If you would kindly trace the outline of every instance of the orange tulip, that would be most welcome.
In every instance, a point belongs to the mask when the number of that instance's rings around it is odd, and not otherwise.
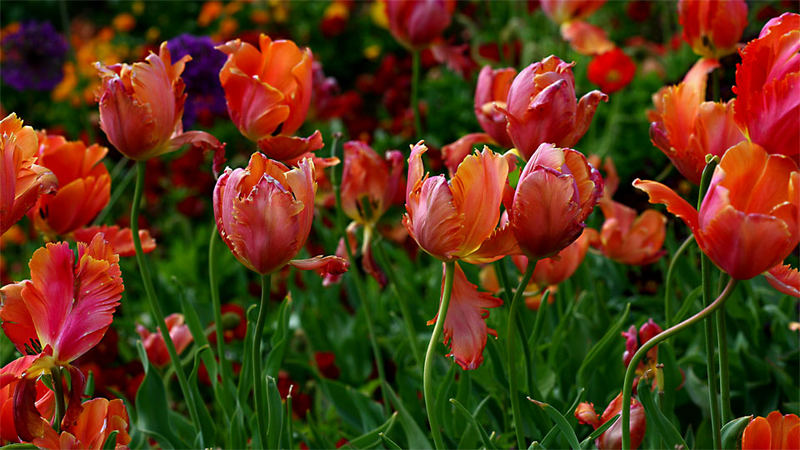
[[[583,230],[582,234],[573,242],[559,252],[553,257],[540,259],[536,262],[536,266],[533,274],[531,278],[531,282],[538,286],[549,286],[558,285],[573,275],[584,259],[593,236],[596,232],[588,228]],[[512,260],[520,272],[525,273],[529,259],[523,255],[513,255]]]
[[[151,53],[146,59],[147,63],[119,64],[104,67],[100,62],[94,63],[102,78],[103,86],[97,93],[100,113],[100,125],[111,143],[125,156],[136,161],[143,161],[177,149],[186,144],[219,147],[220,143],[210,134],[200,131],[182,132],[182,117],[185,99],[184,83],[180,76],[191,57],[187,55],[172,65],[167,43],[162,42],[158,55]]]
[[[58,185],[57,177],[49,170],[44,167],[34,164],[37,155],[38,141],[36,134],[30,126],[23,126],[23,122],[13,112],[0,122],[0,236],[4,233],[27,213],[34,205],[41,194],[53,192]]]
[[[768,281],[775,289],[784,294],[800,298],[800,272],[787,264],[779,264],[768,271],[765,275]]]
[[[752,419],[745,429],[742,436],[742,450],[781,449],[800,449],[800,418],[794,414],[789,414],[783,415],[778,411],[773,411],[765,418],[760,416]]]
[[[450,25],[456,2],[452,0],[383,0],[390,31],[396,40],[407,47],[418,49],[430,45]]]
[[[136,331],[140,336],[147,354],[147,358],[152,365],[156,367],[164,367],[170,363],[170,357],[164,340],[159,332],[152,333],[141,324],[137,324]],[[193,341],[193,337],[188,327],[184,322],[184,315],[177,313],[172,313],[164,319],[177,354],[181,354],[186,348]]]
[[[571,21],[584,19],[592,14],[604,4],[606,0],[540,0],[540,4],[543,12],[554,22],[560,25]]]
[[[742,127],[751,141],[760,145],[770,153],[779,153],[792,156],[796,162],[800,161],[800,129],[797,125],[800,114],[800,40],[800,14],[786,13],[781,16],[770,20],[763,28],[758,38],[748,43],[740,52],[742,60],[736,71],[736,84],[733,89],[737,96],[734,105],[736,122]]]
[[[110,400],[103,398],[96,398],[81,404],[82,409],[75,422],[68,425],[59,433],[49,426],[44,426],[42,436],[33,440],[34,444],[41,448],[82,449],[100,450],[112,432],[116,431],[115,448],[125,448],[132,439],[128,433],[129,425],[129,418],[124,402],[119,399]]]
[[[474,101],[474,110],[481,127],[491,138],[505,148],[511,148],[513,144],[507,130],[508,122],[504,113],[497,107],[505,108],[509,90],[512,82],[517,74],[516,69],[512,68],[493,69],[487,65],[482,68],[478,77]]]
[[[666,154],[681,174],[694,184],[699,184],[701,175],[705,165],[705,156],[709,154],[718,156],[722,156],[728,148],[746,139],[733,120],[733,102],[724,103],[704,101],[705,97],[707,73],[720,66],[717,61],[709,59],[701,59],[691,69],[680,84],[663,88],[653,95],[655,110],[648,111],[648,117],[651,122],[650,135],[653,144]]]
[[[424,251],[443,261],[453,261],[459,259],[472,263],[490,262],[501,258],[510,252],[498,247],[501,242],[498,226],[500,219],[500,205],[509,167],[504,157],[484,147],[483,152],[467,156],[459,166],[449,183],[443,175],[431,177],[424,173],[421,156],[428,150],[421,140],[413,147],[409,158],[408,179],[406,193],[406,212],[403,222],[410,234]]]
[[[590,165],[582,154],[574,150],[557,148],[552,144],[541,144],[521,172],[509,213],[511,229],[522,251],[530,258],[540,258],[551,257],[577,239],[583,231],[585,221],[602,195],[603,185],[599,172]]]
[[[632,265],[645,265],[653,263],[662,257],[665,253],[662,247],[666,236],[666,216],[653,209],[649,209],[637,216],[636,211],[620,203],[610,200],[602,200],[599,204],[605,218],[600,234],[595,246],[607,257],[623,264]]]
[[[364,142],[358,141],[349,141],[344,144],[344,164],[341,185],[341,194],[342,210],[350,218],[361,225],[374,224],[392,204],[401,203],[404,189],[402,174],[404,163],[402,153],[398,151],[392,151],[386,152],[385,159],[380,158],[376,152]],[[368,204],[368,210],[364,211],[364,203]]]
[[[800,172],[796,164],[788,157],[778,154],[769,154],[760,146],[745,141],[727,150],[716,168],[699,212],[668,187],[653,181],[634,180],[634,186],[648,193],[651,203],[664,203],[669,211],[679,217],[690,227],[701,250],[721,269],[736,279],[749,279],[781,263],[800,242]]]
[[[591,56],[598,55],[615,50],[615,46],[613,42],[609,40],[606,32],[601,28],[580,20],[563,23],[560,27],[560,32],[563,39],[568,42],[573,50],[580,54]],[[607,90],[603,89],[604,92],[611,93]]]
[[[310,232],[314,213],[314,198],[316,190],[313,162],[309,159],[302,160],[297,168],[291,170],[279,162],[269,159],[263,154],[256,152],[251,157],[246,169],[226,169],[218,180],[214,190],[213,199],[214,212],[219,233],[236,258],[249,269],[263,275],[272,273],[290,264],[303,270],[324,270],[330,273],[341,273],[347,270],[347,261],[333,256],[324,257],[320,256],[303,260],[291,260],[304,245]]]
[[[12,361],[0,370],[0,445],[20,442],[15,423],[15,413],[14,396],[23,372],[37,356],[31,355]],[[54,392],[47,387],[40,378],[35,385],[34,406],[40,416],[49,417],[53,415],[55,404]]]
[[[95,144],[88,147],[81,141],[68,142],[63,136],[39,134],[39,156],[38,163],[52,171],[59,181],[59,188],[55,193],[40,196],[35,209],[31,211],[33,222],[37,229],[49,237],[67,234],[91,222],[109,201],[111,181],[109,173],[102,161],[109,149]]]
[[[680,0],[678,4],[679,21],[683,28],[683,39],[691,46],[695,53],[703,57],[712,58],[719,58],[734,52],[737,44],[747,24],[747,6],[744,0]]]
[[[622,394],[619,394],[607,407],[598,419],[593,403],[583,402],[578,405],[574,414],[580,424],[587,424],[592,426],[596,429],[604,424],[621,412],[622,408]],[[638,448],[643,441],[646,430],[646,415],[643,407],[635,398],[631,398],[630,417],[631,448]],[[622,427],[621,420],[619,420],[604,432],[595,442],[598,448],[602,450],[611,449],[617,449],[621,448],[622,434]]]
[[[286,40],[271,40],[267,35],[261,34],[259,40],[259,49],[238,39],[222,44],[216,48],[229,56],[219,75],[231,119],[243,135],[252,141],[257,142],[259,147],[268,157],[287,162],[296,160],[307,153],[323,146],[321,134],[317,131],[306,139],[291,136],[303,123],[310,105],[312,90],[312,55],[309,49],[300,50],[294,42]]]
[[[135,251],[132,231],[129,227],[120,229],[118,226],[91,226],[75,230],[72,234],[75,240],[79,242],[90,243],[96,234],[102,233],[105,239],[112,247],[114,252],[122,257],[135,256]],[[156,246],[156,242],[150,235],[148,230],[139,230],[139,235],[141,242],[143,253],[148,253],[154,250]]]
[[[521,71],[516,77],[509,88],[506,107],[500,109],[505,112],[508,123],[507,130],[514,145],[527,161],[533,153],[542,143],[551,143],[559,147],[573,147],[588,130],[591,120],[600,101],[607,101],[607,96],[601,92],[596,90],[588,93],[576,103],[574,77],[571,69],[574,63],[567,63],[552,55],[539,62],[533,63]]]

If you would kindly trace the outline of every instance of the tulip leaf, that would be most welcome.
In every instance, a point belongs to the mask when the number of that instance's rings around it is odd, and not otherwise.
[[[575,450],[580,448],[580,444],[574,431],[565,417],[556,409],[551,405],[547,403],[541,402],[528,398],[531,401],[544,410],[548,415],[554,421],[557,428],[566,439],[572,449]]]
[[[652,426],[665,442],[668,448],[675,448],[679,446],[683,448],[689,448],[674,425],[669,420],[655,403],[649,384],[640,381],[638,388],[638,397],[645,411],[648,427]]]
[[[482,442],[487,449],[493,449],[497,448],[491,440],[486,432],[476,419],[475,414],[470,413],[458,400],[452,398],[448,401],[456,407],[456,410],[463,414],[468,421],[478,432]],[[476,413],[478,412],[480,408],[476,409]]]
[[[290,337],[289,320],[291,314],[292,304],[291,296],[287,296],[281,304],[277,314],[276,330],[271,339],[271,348],[267,357],[265,367],[265,373],[270,376],[277,377],[280,366],[284,358]]]
[[[724,425],[721,430],[721,448],[740,448],[740,444],[741,436],[744,430],[753,418],[750,414],[749,416],[745,416],[734,419]]]
[[[587,448],[590,444],[607,430],[614,425],[620,416],[620,414],[617,414],[596,429],[580,443],[581,448]]]
[[[197,437],[208,443],[215,442],[216,430],[215,423],[210,414],[204,402],[201,401],[202,397],[198,388],[199,384],[197,375],[201,364],[204,360],[209,359],[213,360],[213,356],[209,346],[206,344],[196,349],[194,357],[194,366],[189,378],[189,388],[196,403],[199,416],[200,426],[203,432]],[[206,358],[202,358],[205,353]]]
[[[351,426],[360,433],[364,433],[377,427],[384,419],[379,405],[363,393],[349,386],[333,380],[325,379],[320,379],[320,386],[328,399],[331,401],[344,422]]]
[[[237,389],[237,396],[239,400],[239,404],[243,407],[249,404],[249,397],[252,386],[253,379],[252,374],[252,363],[253,357],[252,352],[253,342],[253,335],[252,331],[255,327],[255,324],[257,320],[258,308],[256,304],[252,304],[246,311],[247,323],[247,329],[245,339],[243,345],[243,361],[239,378],[239,383]],[[243,411],[246,417],[251,416],[248,411]]]
[[[283,408],[280,394],[278,390],[275,378],[267,376],[267,413],[268,417],[267,428],[267,439],[266,448],[279,448],[283,429]]]
[[[383,387],[386,391],[388,397],[393,405],[400,415],[400,421],[406,435],[408,448],[432,448],[425,434],[405,407],[392,388],[387,383]]]
[[[672,323],[678,323],[683,320],[702,293],[702,286],[698,286],[688,294],[681,306],[675,314],[672,319]]]
[[[141,341],[137,341],[137,349],[145,374],[136,396],[137,418],[136,427],[153,438],[164,448],[186,448],[191,447],[175,435],[169,414],[170,410],[167,401],[167,394],[163,382],[155,370],[151,367],[145,350]]]
[[[380,433],[388,434],[394,425],[398,416],[398,412],[394,412],[391,416],[385,423],[374,429],[355,438],[350,440],[346,445],[351,448],[369,448],[381,443]]]
[[[630,303],[628,303],[618,320],[614,323],[597,343],[588,352],[577,372],[577,382],[579,386],[586,387],[589,381],[589,377],[593,372],[602,357],[607,356],[610,347],[619,339],[620,331],[626,322],[630,309]]]
[[[113,430],[107,437],[102,447],[103,450],[114,450],[116,447],[116,439],[118,432],[118,430]]]
[[[385,445],[386,444],[388,448],[399,450],[401,449],[401,447],[388,437],[385,433],[381,432],[379,436]]]

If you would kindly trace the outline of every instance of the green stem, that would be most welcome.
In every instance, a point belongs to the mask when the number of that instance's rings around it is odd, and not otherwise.
[[[509,309],[509,313],[507,329],[508,334],[506,342],[507,346],[508,369],[509,375],[509,392],[513,414],[514,425],[517,441],[517,448],[522,449],[527,448],[522,425],[520,405],[518,394],[516,364],[517,359],[514,354],[515,339],[517,335],[516,324],[517,326],[516,316],[518,313],[518,307],[523,294],[534,271],[536,264],[535,260],[529,258],[526,270],[515,292]]]
[[[633,381],[635,377],[635,370],[639,362],[646,354],[649,350],[668,338],[679,332],[704,319],[721,307],[733,291],[736,285],[736,280],[731,279],[726,286],[722,293],[710,304],[693,316],[678,324],[660,333],[641,346],[633,356],[626,370],[623,387],[622,396],[622,449],[631,449],[630,434],[630,407],[623,407],[626,405],[630,405]]]
[[[420,52],[417,50],[412,50],[412,70],[411,93],[411,107],[413,112],[414,124],[414,129],[417,137],[421,137],[422,131],[421,120],[418,105],[418,91],[420,72]]]
[[[208,260],[209,279],[212,307],[215,322],[214,327],[216,334],[216,343],[217,355],[219,360],[220,376],[224,388],[226,379],[231,379],[232,375],[224,351],[224,332],[217,278],[216,263],[214,256],[218,232],[216,225],[212,227],[209,243]]]
[[[262,363],[261,346],[263,334],[263,330],[266,319],[271,285],[270,274],[261,274],[261,296],[257,320],[252,335],[253,339],[252,346],[252,372],[254,387],[254,401],[257,424],[261,445],[266,447],[267,439],[267,424],[265,423],[267,412],[263,408],[266,403],[266,380],[263,376],[262,369]],[[222,336],[218,335],[218,342]]]
[[[438,450],[446,448],[444,444],[442,435],[434,409],[434,396],[432,380],[433,363],[436,344],[441,337],[453,287],[455,268],[455,262],[445,262],[444,275],[444,283],[442,296],[433,331],[427,348],[423,371],[423,385],[426,410],[434,441],[435,447]]]
[[[671,326],[672,317],[671,316],[671,284],[674,268],[677,261],[680,256],[688,247],[693,240],[694,236],[692,235],[686,238],[673,255],[668,267],[665,282],[665,296],[664,300],[665,316],[665,326],[667,327]]]
[[[64,393],[63,380],[60,367],[52,367],[51,372],[52,382],[55,399],[56,400],[54,421],[52,426],[56,432],[60,432],[61,423],[65,413],[65,398]]]
[[[194,426],[199,426],[199,414],[196,401],[189,387],[188,381],[182,367],[181,362],[169,333],[162,310],[156,296],[148,264],[143,252],[139,232],[138,220],[141,200],[144,188],[146,161],[136,161],[137,172],[134,196],[131,209],[131,221],[130,225],[134,242],[137,264],[139,268],[146,294],[147,303],[153,320],[157,326],[165,343],[174,370],[177,376],[180,388],[185,399]]]
[[[716,315],[717,336],[718,340],[720,373],[721,411],[721,423],[728,423],[733,417],[730,401],[730,382],[729,359],[727,342],[726,319],[724,310],[719,310]]]

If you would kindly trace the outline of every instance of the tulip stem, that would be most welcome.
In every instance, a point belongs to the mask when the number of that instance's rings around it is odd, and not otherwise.
[[[686,238],[673,255],[668,267],[665,280],[665,296],[664,300],[665,316],[665,326],[670,328],[672,319],[671,314],[671,283],[675,265],[680,256],[688,247],[695,237],[692,235]]]
[[[218,233],[216,223],[212,228],[209,243],[208,264],[210,289],[213,313],[215,322],[214,327],[216,334],[216,344],[217,354],[219,361],[221,383],[224,389],[226,379],[231,379],[233,373],[229,372],[230,366],[226,363],[228,362],[224,355],[224,334],[220,300],[219,295],[215,257],[214,256]]]
[[[646,354],[649,350],[668,338],[679,332],[704,319],[721,307],[733,291],[736,285],[736,280],[730,279],[722,293],[710,304],[693,316],[674,326],[663,331],[642,345],[633,356],[626,370],[623,387],[622,396],[622,449],[631,449],[630,432],[630,405],[633,381],[635,377],[635,370],[639,362]]]
[[[420,52],[417,50],[412,50],[412,69],[411,92],[411,107],[413,112],[414,128],[417,138],[421,137],[422,131],[421,120],[418,105],[418,91],[420,72]]]
[[[727,342],[727,336],[725,310],[719,310],[716,315],[717,336],[719,351],[720,379],[721,407],[721,423],[726,423],[733,419],[730,401],[730,381],[729,360]]]
[[[61,423],[65,413],[65,404],[64,395],[63,380],[60,367],[56,366],[51,369],[52,384],[55,398],[55,414],[52,426],[56,432],[60,432]]]
[[[263,376],[262,365],[261,347],[264,324],[266,320],[271,283],[270,274],[261,274],[261,296],[257,320],[252,335],[253,339],[252,346],[252,372],[254,387],[254,402],[258,431],[260,438],[261,446],[266,448],[267,438],[267,425],[265,421],[267,413],[263,408],[267,402],[265,392],[265,384],[266,380]],[[217,340],[218,342],[222,339],[222,335],[218,334]]]
[[[141,200],[144,188],[146,161],[136,161],[137,176],[131,210],[131,221],[130,226],[133,238],[137,263],[146,293],[146,297],[151,316],[158,328],[165,343],[174,370],[177,376],[180,388],[185,399],[193,424],[199,426],[199,414],[196,401],[191,391],[179,357],[169,333],[161,307],[156,296],[148,264],[144,255],[139,234],[139,227],[138,222]]]
[[[433,363],[436,343],[440,340],[450,301],[454,280],[455,266],[455,262],[445,262],[444,271],[444,283],[441,300],[434,327],[427,349],[425,359],[423,371],[423,385],[426,410],[434,441],[435,448],[438,450],[446,448],[444,444],[442,434],[439,425],[434,406],[434,396],[432,378]]]
[[[515,340],[517,333],[516,327],[517,323],[516,317],[518,313],[518,307],[522,296],[533,274],[536,264],[535,260],[529,258],[525,272],[515,292],[510,304],[507,331],[507,340],[506,338],[509,379],[509,394],[512,407],[514,425],[516,436],[518,449],[526,449],[525,440],[521,417],[520,404],[518,394],[516,363],[517,358],[514,357]]]

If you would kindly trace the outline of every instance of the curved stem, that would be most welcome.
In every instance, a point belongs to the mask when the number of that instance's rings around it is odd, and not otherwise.
[[[525,272],[515,292],[510,305],[507,329],[507,340],[506,338],[509,378],[509,392],[512,408],[514,425],[517,441],[517,448],[522,449],[526,448],[524,434],[522,426],[519,399],[517,394],[518,390],[517,384],[516,361],[514,354],[515,339],[517,334],[516,326],[517,324],[516,317],[518,313],[518,305],[528,283],[533,274],[536,264],[535,260],[529,259]]]
[[[665,326],[667,327],[671,326],[671,284],[674,268],[677,261],[680,256],[688,247],[695,237],[692,235],[686,238],[673,255],[667,270],[665,282],[665,296],[664,300],[665,316]]]
[[[418,50],[412,50],[412,70],[411,93],[411,107],[413,112],[414,124],[414,130],[418,138],[421,137],[422,133],[421,120],[418,105],[418,89],[420,73],[420,54]]]
[[[262,362],[261,347],[264,324],[266,320],[269,299],[270,285],[270,274],[261,274],[261,296],[257,321],[253,330],[252,355],[253,359],[252,364],[252,372],[254,387],[254,399],[255,411],[259,436],[262,446],[266,446],[267,440],[267,425],[265,421],[267,413],[263,408],[266,403],[266,390],[265,379],[262,375]],[[219,334],[218,339],[219,342],[221,336]]]
[[[131,209],[131,221],[130,226],[134,242],[136,258],[146,293],[146,297],[151,316],[157,326],[164,341],[174,370],[177,376],[180,388],[185,399],[193,424],[199,425],[199,415],[196,402],[189,385],[178,355],[166,324],[164,315],[156,297],[148,264],[143,252],[139,232],[138,220],[141,200],[144,187],[146,165],[145,161],[136,161],[137,172],[134,196]]]
[[[433,331],[427,348],[423,371],[423,385],[426,410],[434,441],[436,450],[445,448],[442,435],[434,409],[434,395],[432,381],[432,369],[436,344],[441,337],[445,320],[449,305],[454,281],[455,266],[455,262],[446,262],[444,266],[444,283],[442,296]]]
[[[61,432],[61,423],[65,413],[65,402],[63,380],[60,367],[52,367],[51,372],[52,382],[55,400],[55,414],[52,426],[56,432]]]
[[[704,319],[721,307],[733,291],[736,285],[736,280],[730,279],[722,293],[710,304],[693,316],[676,325],[665,330],[654,337],[641,346],[633,356],[627,367],[624,380],[622,395],[622,414],[621,418],[622,422],[622,449],[630,449],[630,407],[623,407],[626,405],[630,405],[633,380],[635,376],[635,370],[639,362],[646,354],[649,350],[668,338],[690,326]]]

